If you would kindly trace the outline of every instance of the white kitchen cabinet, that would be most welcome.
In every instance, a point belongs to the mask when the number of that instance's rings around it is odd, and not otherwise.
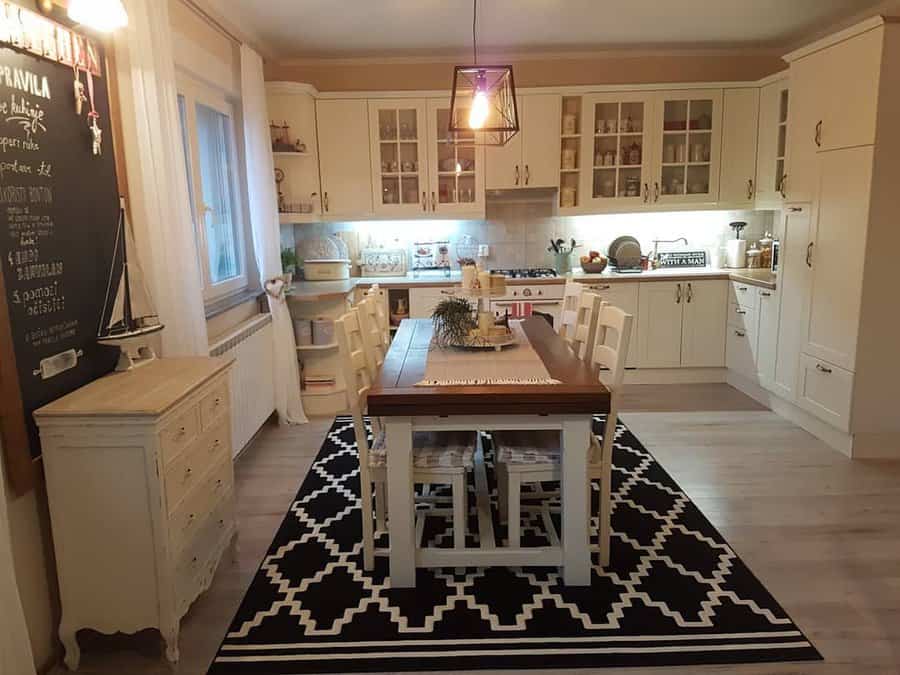
[[[430,319],[434,310],[438,303],[449,297],[448,292],[452,285],[448,283],[445,287],[411,287],[409,290],[409,308],[410,318],[417,319]],[[469,299],[469,304],[475,307],[475,299]]]
[[[490,146],[485,148],[485,189],[511,189],[523,187],[554,187],[559,185],[559,173],[558,168],[561,138],[557,132],[561,118],[561,96],[557,94],[535,94],[517,97],[520,130],[505,146]]]
[[[656,102],[653,120],[653,142],[656,154],[652,172],[651,194],[649,200],[652,204],[669,205],[692,203],[712,203],[718,200],[719,191],[722,108],[722,89],[708,90],[665,91],[656,93]]]
[[[560,138],[559,169],[559,215],[578,213],[584,201],[582,190],[582,172],[589,168],[591,160],[583,156],[582,135],[590,136],[591,129],[584,117],[582,96],[562,96],[562,111],[559,129]]]
[[[639,314],[639,283],[635,282],[601,283],[602,282],[592,283],[586,282],[587,289],[600,295],[601,299],[635,317],[633,321],[628,353],[626,357],[626,367],[635,369],[638,365],[638,350],[640,327],[637,318]],[[606,344],[614,346],[616,337],[611,332],[607,338]]]
[[[784,208],[779,236],[781,246],[777,284],[779,288],[780,300],[776,360],[771,390],[779,396],[791,401],[796,399],[797,378],[800,353],[806,340],[805,336],[809,309],[809,295],[812,278],[811,264],[807,255],[811,238],[811,204],[789,204]]]
[[[854,377],[852,372],[805,354],[800,356],[800,366],[797,402],[799,406],[835,427],[844,431],[849,431]]]
[[[827,79],[826,104],[820,113],[821,124],[818,133],[817,146],[820,152],[863,145],[872,145],[875,141],[875,134],[883,39],[883,27],[878,27],[829,47],[823,51],[820,58]]]
[[[726,316],[728,297],[727,282],[716,280],[639,283],[638,346],[638,366],[644,368],[707,367],[725,367]]]
[[[322,194],[322,211],[328,216],[358,216],[372,213],[371,172],[368,109],[367,101],[352,99],[330,100],[319,99],[316,103],[317,128]]]
[[[371,100],[368,104],[371,151],[371,181],[375,212],[382,215],[395,215],[399,217],[413,217],[425,213],[428,206],[426,108],[425,101],[420,99],[397,99],[393,100]]]
[[[762,86],[760,90],[756,180],[755,185],[755,204],[758,209],[780,209],[784,200],[782,180],[786,170],[785,158],[788,134],[788,112],[790,100],[789,81],[786,77]],[[728,163],[723,161],[723,171]]]
[[[757,373],[760,384],[764,387],[771,390],[775,378],[775,374],[778,343],[780,296],[778,291],[758,288],[758,324]]]
[[[453,139],[448,131],[450,120],[450,99],[428,99],[427,104],[429,205],[431,214],[483,216],[485,183],[484,170],[484,146],[476,146],[474,133],[460,132]],[[458,114],[463,120],[468,120],[468,109],[458,108]]]
[[[739,326],[729,323],[726,329],[726,365],[729,370],[737,373],[750,380],[755,380],[757,374],[758,350],[758,341],[757,330],[755,326]]]
[[[824,70],[826,66],[820,52],[792,62],[790,66],[790,104],[788,112],[788,127],[790,134],[787,142],[786,173],[782,185],[786,200],[792,202],[810,202],[815,199],[817,186],[816,163],[816,129],[829,97],[843,94],[829,82],[829,74]]]
[[[681,366],[682,318],[683,314],[681,301],[683,293],[682,282],[649,282],[639,284],[638,345],[638,365],[642,368],[674,368]]]
[[[597,209],[630,209],[649,204],[653,153],[652,141],[655,121],[654,115],[656,98],[653,93],[641,92],[584,95],[582,116],[584,123],[580,152],[583,164],[591,168],[582,171],[580,191],[583,196],[583,203]]]
[[[752,208],[756,187],[755,183],[757,167],[757,144],[758,140],[760,92],[756,87],[735,89],[725,89],[723,93],[723,113],[720,180],[719,187],[719,202],[724,206],[739,208]]]
[[[727,283],[717,280],[683,281],[682,305],[683,309],[681,348],[681,367],[725,367],[725,342],[727,299]]]
[[[819,202],[809,251],[812,268],[812,282],[806,342],[803,352],[851,371],[855,364],[866,248],[866,231],[869,218],[869,198],[871,188],[874,150],[872,145],[820,153],[818,173],[820,177]]]

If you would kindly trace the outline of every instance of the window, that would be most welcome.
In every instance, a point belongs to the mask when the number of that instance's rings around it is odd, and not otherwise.
[[[221,94],[188,80],[180,80],[178,102],[192,215],[204,281],[204,297],[208,302],[242,290],[248,286],[247,261],[247,229],[240,189],[234,108]]]

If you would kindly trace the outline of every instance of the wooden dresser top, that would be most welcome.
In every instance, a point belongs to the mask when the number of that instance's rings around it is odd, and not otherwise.
[[[154,416],[164,413],[212,378],[228,369],[232,363],[231,359],[204,357],[187,357],[183,358],[162,358],[128,372],[111,373],[38,409],[34,414],[36,418],[89,415]]]

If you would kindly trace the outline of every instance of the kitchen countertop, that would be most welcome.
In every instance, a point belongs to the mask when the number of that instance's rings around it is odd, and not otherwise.
[[[587,274],[579,269],[573,271],[573,279],[582,283],[605,282],[621,283],[647,281],[673,281],[697,279],[714,279],[738,281],[773,290],[776,286],[776,275],[767,269],[716,269],[707,268],[668,268],[645,271],[638,274],[622,274],[608,270],[598,274]],[[385,289],[439,287],[460,283],[462,275],[455,270],[449,277],[441,275],[425,275],[415,278],[411,275],[386,277],[353,277],[349,279],[336,281],[297,281],[287,295],[290,300],[309,302],[345,296],[351,293],[358,286],[366,288],[376,284]],[[560,284],[565,282],[565,277],[535,279],[507,279],[507,285],[529,285]]]

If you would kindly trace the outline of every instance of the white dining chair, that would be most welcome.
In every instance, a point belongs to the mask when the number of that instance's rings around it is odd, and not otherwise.
[[[574,316],[574,322],[567,327],[566,333],[563,337],[578,357],[585,360],[590,358],[590,346],[593,342],[596,331],[596,321],[602,298],[597,294],[584,289],[580,294]]]
[[[380,288],[378,284],[373,284],[365,293],[365,297],[370,298],[373,303],[377,324],[381,333],[383,348],[386,353],[390,346],[391,341],[390,328],[390,320],[388,304],[382,297]]]
[[[591,347],[590,364],[609,369],[611,376],[608,386],[611,394],[610,407],[601,444],[592,436],[587,472],[588,480],[599,480],[600,493],[598,519],[599,527],[598,539],[601,565],[608,565],[610,553],[612,454],[625,373],[625,362],[633,324],[633,316],[602,301],[597,313],[596,332]],[[521,518],[520,501],[522,483],[560,481],[560,440],[558,431],[502,431],[493,433],[497,465],[500,518],[508,521],[508,541],[510,547],[519,547]],[[606,345],[608,331],[615,331],[615,347]]]
[[[367,396],[373,384],[365,353],[363,332],[360,323],[358,310],[354,309],[335,320],[335,330],[339,346],[340,362],[359,453],[364,567],[367,571],[373,569],[376,551],[374,545],[374,523],[383,531],[386,516],[386,493],[388,450],[385,446],[384,432],[377,420],[373,419],[373,442],[369,442],[364,417]],[[476,436],[474,432],[417,432],[413,439],[413,483],[432,484],[450,484],[452,492],[452,515],[454,548],[460,549],[465,547],[467,504],[466,472],[473,467]],[[373,509],[373,486],[377,486],[375,504]],[[378,554],[388,554],[381,549]]]
[[[585,286],[568,278],[565,284],[560,315],[559,324],[556,328],[559,335],[565,338],[573,331],[576,325],[581,295],[585,290]]]
[[[383,341],[381,330],[378,324],[377,312],[376,308],[377,300],[366,295],[355,307],[358,312],[364,347],[372,381],[374,382],[380,369],[383,366],[387,350]]]

